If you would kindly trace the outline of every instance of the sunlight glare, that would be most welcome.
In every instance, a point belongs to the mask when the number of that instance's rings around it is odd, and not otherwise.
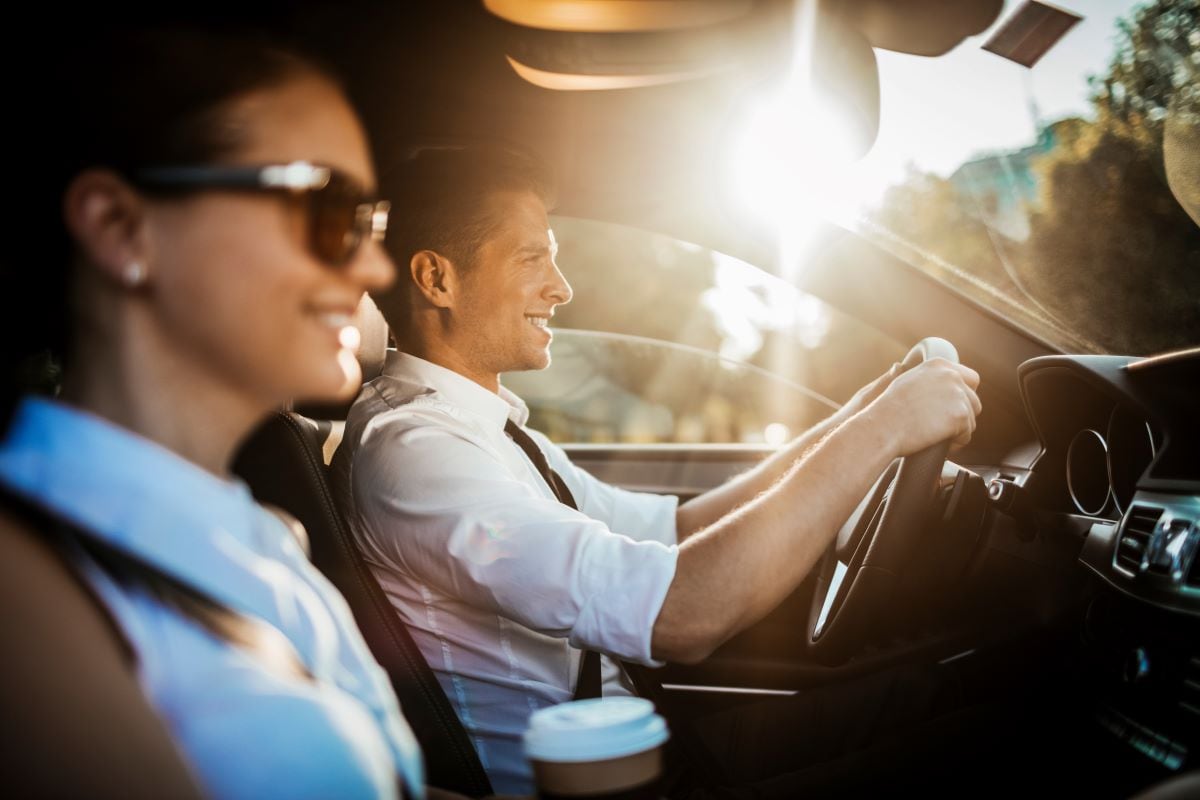
[[[817,23],[816,0],[797,1],[792,61],[785,83],[774,91],[749,101],[740,113],[740,126],[732,141],[732,148],[727,162],[733,195],[741,206],[777,229],[781,274],[787,279],[793,278],[807,245],[826,214],[829,194],[838,192],[841,176],[854,160],[855,131],[834,98],[820,90],[813,78],[814,40]]]
[[[844,119],[835,106],[810,92],[793,87],[752,103],[735,143],[731,166],[735,191],[740,202],[755,214],[773,223],[783,230],[805,225],[812,219],[820,218],[826,193],[837,184],[840,176],[854,159],[849,144],[853,139]]]
[[[767,444],[774,446],[780,446],[787,442],[790,437],[790,431],[787,425],[780,423],[769,423],[764,430],[764,439]]]

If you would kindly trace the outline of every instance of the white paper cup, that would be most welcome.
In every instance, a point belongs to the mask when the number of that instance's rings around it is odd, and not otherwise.
[[[662,746],[669,736],[665,720],[657,714],[651,701],[636,697],[611,697],[568,702],[537,711],[532,715],[524,739],[526,756],[532,764],[540,798],[653,798],[658,796],[658,782],[662,772]]]

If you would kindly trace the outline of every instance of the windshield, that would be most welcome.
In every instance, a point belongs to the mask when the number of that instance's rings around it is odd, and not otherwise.
[[[1053,345],[1067,351],[1142,354],[1200,344],[1200,0],[1073,0],[1060,6],[1083,18],[1030,69],[984,50],[983,45],[1022,5],[1009,1],[995,26],[939,59],[878,52],[882,105],[879,139],[848,181],[854,205],[843,221],[906,260]]]

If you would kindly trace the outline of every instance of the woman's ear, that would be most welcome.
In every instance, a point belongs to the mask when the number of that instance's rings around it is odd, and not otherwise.
[[[409,273],[413,282],[427,302],[438,308],[451,308],[454,302],[455,288],[455,271],[452,262],[434,251],[422,250],[413,255],[409,263]]]
[[[150,277],[145,201],[125,180],[109,169],[88,169],[76,176],[67,187],[63,199],[63,210],[66,227],[82,253],[84,263],[93,267],[108,279],[132,288],[144,284]]]

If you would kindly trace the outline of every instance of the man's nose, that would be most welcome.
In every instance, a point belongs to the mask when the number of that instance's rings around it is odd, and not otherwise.
[[[551,279],[548,285],[546,294],[547,298],[552,300],[555,304],[560,305],[570,302],[573,296],[573,290],[557,265],[551,262]]]

